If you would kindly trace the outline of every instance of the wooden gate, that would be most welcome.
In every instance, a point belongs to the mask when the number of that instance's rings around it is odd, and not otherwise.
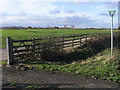
[[[104,34],[81,34],[83,35],[69,36],[55,37],[39,38],[35,38],[27,40],[14,40],[9,37],[6,38],[7,48],[7,52],[8,60],[7,64],[9,65],[12,64],[13,61],[21,60],[22,61],[27,60],[31,60],[40,59],[40,54],[42,50],[42,49],[46,48],[51,49],[49,48],[54,48],[59,46],[60,49],[65,49],[63,48],[78,46],[82,47],[83,43],[85,43],[93,39],[98,39],[102,37],[102,35],[106,35]]]

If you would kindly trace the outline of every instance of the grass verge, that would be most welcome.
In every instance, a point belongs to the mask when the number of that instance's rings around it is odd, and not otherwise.
[[[78,75],[86,76],[96,79],[100,79],[113,81],[120,82],[120,65],[119,67],[120,62],[119,57],[120,59],[120,51],[119,51],[116,49],[114,49],[114,52],[118,54],[114,54],[111,58],[110,51],[110,49],[106,49],[102,51],[96,55],[85,60],[73,62],[68,64],[64,64],[60,62],[56,62],[44,61],[38,61],[28,62],[30,63],[25,65],[33,66],[32,67],[48,71],[50,71],[50,73],[54,73],[59,71],[61,72],[65,72]]]

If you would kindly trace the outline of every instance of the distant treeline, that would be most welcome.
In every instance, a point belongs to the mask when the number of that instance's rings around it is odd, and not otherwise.
[[[86,30],[90,29],[99,30],[110,30],[110,28],[75,28],[65,27],[67,28],[63,27],[63,28],[57,26],[53,27],[30,27],[32,26],[24,27],[19,27],[16,26],[12,27],[0,27],[0,29],[81,29]],[[118,28],[114,28],[114,30],[118,30],[119,29],[120,31],[120,27]]]

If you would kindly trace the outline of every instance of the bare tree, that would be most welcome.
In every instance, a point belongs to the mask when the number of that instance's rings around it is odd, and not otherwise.
[[[75,25],[71,25],[72,30],[74,27],[75,29]]]
[[[64,28],[67,28],[67,25],[64,25]]]
[[[32,27],[30,26],[26,27],[29,29],[32,29]]]

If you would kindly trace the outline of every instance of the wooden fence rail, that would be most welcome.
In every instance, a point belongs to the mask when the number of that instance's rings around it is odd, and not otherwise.
[[[9,37],[6,38],[7,48],[8,60],[7,64],[9,65],[12,64],[13,61],[16,60],[34,59],[36,59],[36,57],[39,57],[42,50],[42,49],[47,48],[49,49],[52,48],[58,47],[62,49],[69,47],[79,46],[81,47],[83,43],[85,43],[89,41],[89,40],[98,39],[102,37],[102,35],[107,35],[105,34],[81,34],[83,35],[69,36],[55,37],[39,38],[35,38],[27,40],[14,40]]]

